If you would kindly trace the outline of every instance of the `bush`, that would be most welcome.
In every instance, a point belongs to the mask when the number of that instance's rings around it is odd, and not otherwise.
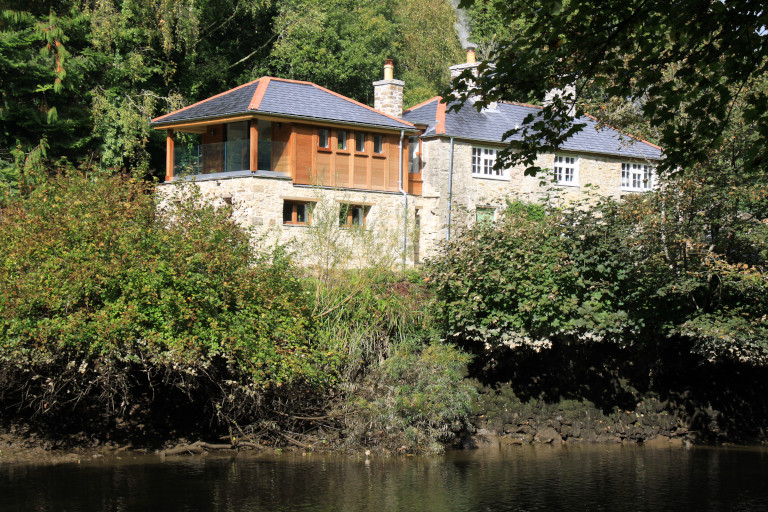
[[[371,371],[358,394],[352,400],[352,404],[359,409],[359,416],[349,432],[353,440],[368,445],[382,445],[387,448],[403,451],[441,453],[445,445],[455,442],[457,433],[469,428],[468,417],[477,394],[476,387],[469,381],[464,379],[470,356],[449,345],[433,343],[421,348],[414,344],[402,343],[396,352],[378,367]]]
[[[559,207],[513,203],[508,214],[497,224],[481,223],[454,238],[444,249],[443,255],[430,263],[427,274],[438,299],[436,315],[443,336],[475,352],[491,353],[508,348],[526,347],[539,350],[555,343],[614,343],[622,346],[653,347],[663,339],[689,345],[691,350],[711,361],[732,360],[760,365],[768,363],[768,275],[766,265],[768,225],[734,205],[730,210],[710,208],[711,199],[696,194],[696,185],[683,177],[672,186],[618,203],[608,200]]]
[[[257,257],[251,249],[248,234],[234,224],[227,209],[215,209],[203,203],[193,189],[185,189],[159,203],[151,186],[126,177],[95,177],[73,172],[53,178],[26,197],[15,200],[0,212],[0,358],[0,398],[37,414],[71,409],[78,404],[95,404],[117,417],[125,414],[148,396],[157,398],[167,392],[198,402],[207,418],[226,423],[259,413],[259,406],[266,393],[319,392],[336,380],[335,354],[317,351],[311,344],[311,314],[300,280],[281,256]],[[163,407],[158,399],[151,405]]]

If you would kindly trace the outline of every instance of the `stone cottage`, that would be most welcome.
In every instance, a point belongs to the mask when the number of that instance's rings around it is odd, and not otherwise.
[[[590,184],[603,194],[614,196],[644,191],[654,186],[654,165],[662,156],[660,148],[604,127],[592,118],[578,119],[587,126],[564,144],[558,153],[541,156],[536,165],[550,170],[549,176],[525,177],[522,168],[493,169],[497,152],[505,146],[502,135],[540,107],[515,103],[500,103],[478,112],[471,104],[450,113],[439,96],[403,111],[403,82],[394,78],[392,60],[385,63],[383,80],[374,82],[374,109],[312,83],[264,77],[153,120],[152,126],[167,132],[166,183],[194,180],[206,197],[232,205],[235,218],[260,236],[300,244],[317,237],[321,223],[323,236],[343,245],[347,239],[352,252],[370,252],[372,257],[388,256],[412,265],[435,253],[439,242],[450,236],[450,226],[496,216],[509,198],[536,199],[554,188],[566,197],[580,197]],[[478,67],[471,49],[466,63],[451,67],[452,76]],[[322,258],[326,250],[321,243],[305,248],[307,260]],[[193,134],[199,143],[177,147],[177,133]],[[353,249],[355,238],[364,242]]]

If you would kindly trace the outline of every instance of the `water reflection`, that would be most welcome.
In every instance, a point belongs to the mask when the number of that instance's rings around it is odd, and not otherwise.
[[[362,459],[314,455],[306,457],[290,454],[269,457],[249,455],[182,458],[164,461],[150,455],[55,466],[0,465],[0,511],[136,511],[140,510],[185,511],[462,511],[627,510],[648,511],[688,509],[746,511],[768,510],[768,451],[761,449],[714,449],[673,450],[594,446],[560,448],[561,447],[514,447],[501,451],[461,452],[438,458],[372,458],[368,464]]]

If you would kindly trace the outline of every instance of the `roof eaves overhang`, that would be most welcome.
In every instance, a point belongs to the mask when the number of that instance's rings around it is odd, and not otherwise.
[[[279,113],[275,113],[266,111],[245,111],[247,112],[232,113],[213,116],[200,117],[192,119],[173,121],[161,122],[151,122],[150,124],[153,129],[170,129],[181,126],[188,127],[197,124],[209,124],[213,121],[223,120],[233,118],[252,118],[260,116],[312,122],[320,122],[338,125],[357,127],[363,127],[371,129],[390,131],[399,131],[403,130],[409,133],[415,133],[419,131],[413,124],[403,121],[404,126],[406,123],[411,126],[396,127],[371,123],[363,123],[309,116],[297,116]]]

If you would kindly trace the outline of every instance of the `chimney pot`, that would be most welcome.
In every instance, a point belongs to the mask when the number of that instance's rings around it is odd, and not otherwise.
[[[393,68],[394,68],[392,59],[387,59],[385,60],[384,71],[384,80],[393,80],[394,77],[393,72]]]
[[[469,46],[468,48],[467,46],[466,57],[466,63],[468,64],[472,64],[476,63],[476,54],[475,47],[471,46]]]

